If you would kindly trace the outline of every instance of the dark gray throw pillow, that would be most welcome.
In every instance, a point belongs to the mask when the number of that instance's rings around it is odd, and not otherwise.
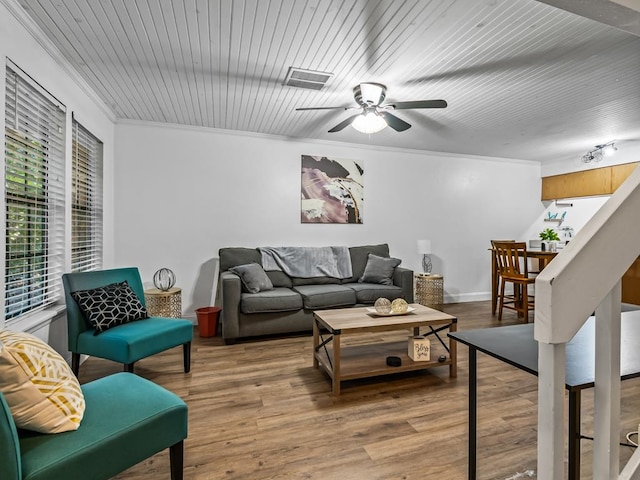
[[[94,336],[111,328],[133,321],[148,318],[147,311],[127,282],[127,281],[120,282],[92,289],[72,292],[72,296],[78,305],[88,323],[95,329]]]
[[[388,258],[382,257],[369,253],[367,263],[362,277],[358,281],[361,283],[374,283],[386,285],[393,285],[392,277],[395,269],[401,262],[401,260],[394,258]]]
[[[230,268],[229,271],[239,276],[243,285],[243,289],[249,293],[257,293],[259,292],[273,289],[273,284],[263,269],[262,266],[256,263],[252,263],[250,264],[242,265]]]

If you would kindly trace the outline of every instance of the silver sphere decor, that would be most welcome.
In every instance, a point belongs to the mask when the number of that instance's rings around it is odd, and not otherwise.
[[[175,275],[173,271],[167,268],[162,268],[155,272],[153,278],[153,282],[156,288],[162,291],[167,291],[173,287],[175,283],[176,279]]]

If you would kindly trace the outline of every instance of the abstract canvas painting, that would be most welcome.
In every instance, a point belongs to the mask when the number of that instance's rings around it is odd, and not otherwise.
[[[364,171],[360,161],[345,159],[337,159],[319,156],[302,155],[301,184],[301,223],[330,223],[363,224],[364,185],[363,181]]]

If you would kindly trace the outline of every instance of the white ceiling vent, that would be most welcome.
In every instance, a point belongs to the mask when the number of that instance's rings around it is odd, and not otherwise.
[[[294,67],[290,67],[283,85],[314,90],[321,90],[333,74],[331,73],[307,70]]]

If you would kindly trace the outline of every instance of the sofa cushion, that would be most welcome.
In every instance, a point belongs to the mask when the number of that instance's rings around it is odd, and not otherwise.
[[[287,274],[282,271],[272,270],[266,270],[265,272],[271,281],[274,287],[279,287],[292,288],[292,280]]]
[[[326,284],[324,285],[308,285],[294,286],[293,290],[299,293],[302,297],[304,308],[309,309],[319,309],[335,307],[355,305],[356,301],[356,296],[354,290],[343,285]]]
[[[367,263],[362,277],[359,279],[359,283],[373,283],[385,285],[393,285],[393,274],[395,269],[401,262],[401,260],[394,258],[385,258],[373,254],[369,254]]]
[[[257,293],[245,293],[241,294],[240,308],[242,312],[246,314],[272,312],[294,311],[302,309],[303,305],[302,297],[297,293],[290,289],[286,288],[274,288],[274,289]]]
[[[250,293],[256,293],[273,289],[273,285],[271,281],[264,271],[261,265],[254,263],[244,265],[240,265],[229,269],[229,271],[239,276],[241,280],[243,288],[243,291]]]
[[[401,298],[403,296],[403,292],[402,288],[394,285],[387,285],[368,283],[353,283],[343,285],[350,288],[355,292],[357,303],[368,304],[373,304],[379,298],[383,297],[392,301],[397,298]]]
[[[292,286],[305,285],[315,285],[336,284],[340,284],[341,280],[335,277],[321,276],[323,277],[317,277],[305,278],[295,277],[291,278]]]
[[[247,264],[256,263],[262,266],[261,253],[255,248],[233,247],[220,248],[219,250],[220,271],[226,271],[233,267]]]
[[[357,282],[362,277],[368,260],[368,254],[371,253],[380,257],[389,257],[389,249],[388,244],[379,244],[377,245],[370,245],[351,247],[349,249],[352,266],[352,278],[342,280],[342,284]]]

